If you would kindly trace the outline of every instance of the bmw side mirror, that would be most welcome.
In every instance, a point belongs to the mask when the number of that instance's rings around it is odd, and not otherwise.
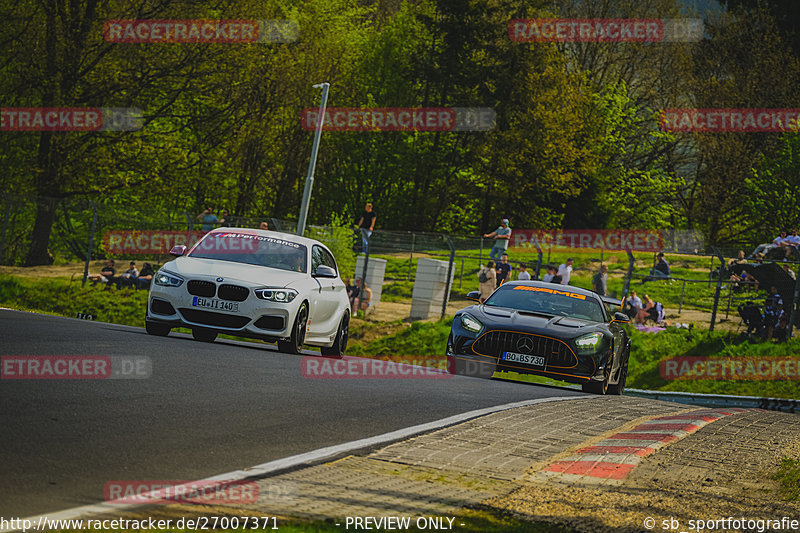
[[[620,312],[616,312],[613,317],[615,321],[622,322],[630,322],[630,318],[629,316],[625,314]]]
[[[470,291],[466,296],[467,299],[475,301],[480,301],[480,297],[481,295],[480,291]]]
[[[177,245],[175,246],[174,246],[170,249],[169,254],[173,256],[178,257],[185,255],[187,248],[185,245]]]
[[[319,265],[316,269],[314,273],[314,277],[325,278],[336,278],[337,274],[335,270],[331,267],[326,265]]]

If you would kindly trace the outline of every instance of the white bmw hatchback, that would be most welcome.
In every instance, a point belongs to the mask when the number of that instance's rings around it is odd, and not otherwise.
[[[146,331],[152,335],[166,336],[173,327],[189,327],[196,340],[211,342],[221,333],[276,342],[282,352],[299,353],[304,344],[321,347],[323,355],[342,356],[346,350],[350,314],[349,301],[333,255],[327,247],[316,240],[278,232],[240,228],[219,228],[208,233],[187,252],[185,246],[177,246],[169,252],[178,258],[167,263],[154,276],[149,294],[146,318]]]

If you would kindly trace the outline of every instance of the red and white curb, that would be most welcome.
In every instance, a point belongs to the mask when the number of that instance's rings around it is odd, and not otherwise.
[[[574,455],[552,463],[534,475],[534,479],[572,483],[605,484],[620,484],[644,458],[654,453],[659,449],[694,433],[707,424],[733,414],[750,411],[752,409],[733,408],[729,409],[701,409],[677,415],[659,417],[643,423],[625,432],[617,433],[590,446],[577,450]]]

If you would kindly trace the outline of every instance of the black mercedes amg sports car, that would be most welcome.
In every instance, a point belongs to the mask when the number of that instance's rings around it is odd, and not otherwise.
[[[461,310],[455,315],[447,345],[448,366],[451,373],[490,378],[495,371],[510,371],[544,376],[568,382],[581,384],[584,391],[600,394],[622,394],[625,386],[631,340],[622,324],[629,322],[629,317],[621,312],[612,313],[607,307],[620,306],[620,300],[600,296],[593,292],[572,286],[533,281],[503,283],[483,304],[476,304]],[[479,292],[468,293],[467,298],[479,300]]]

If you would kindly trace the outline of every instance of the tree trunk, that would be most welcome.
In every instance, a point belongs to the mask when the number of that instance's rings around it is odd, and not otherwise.
[[[39,196],[37,199],[37,211],[32,238],[31,246],[26,261],[26,266],[49,265],[53,263],[54,259],[48,248],[49,244],[49,240],[55,219],[57,202],[54,198]]]

